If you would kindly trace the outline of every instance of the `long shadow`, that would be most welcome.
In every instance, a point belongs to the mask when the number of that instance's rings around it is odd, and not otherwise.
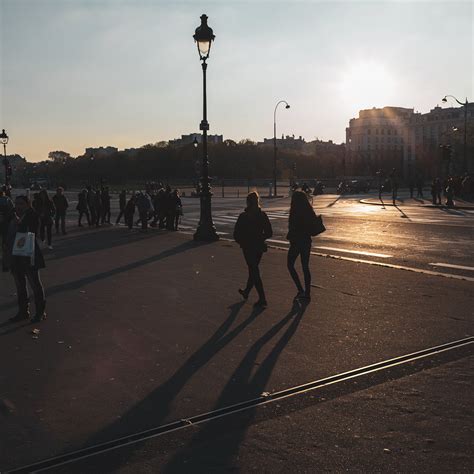
[[[400,217],[408,219],[409,221],[411,220],[397,204],[393,204],[394,207],[399,211],[401,215]]]
[[[296,331],[306,309],[306,305],[302,306],[295,302],[288,314],[254,343],[229,379],[216,404],[215,409],[222,408],[236,403],[240,401],[259,397],[265,389],[280,355]],[[223,422],[219,419],[206,423],[189,442],[186,446],[179,450],[168,463],[162,471],[168,473],[179,473],[188,471],[197,472],[227,472],[236,468],[233,461],[249,427],[253,422],[256,410],[254,407],[239,414],[238,421],[239,429],[233,430],[228,425],[223,430]],[[252,372],[257,364],[257,359],[260,352],[272,338],[276,336],[292,319],[292,322],[260,365],[253,376]],[[245,388],[245,393],[239,390],[240,386]],[[209,439],[216,440],[216,443],[209,443]]]
[[[141,401],[127,411],[119,420],[115,421],[86,441],[85,447],[108,441],[156,427],[163,423],[171,412],[171,405],[183,388],[198,371],[233,340],[262,313],[263,309],[254,309],[250,315],[233,329],[229,331],[236,319],[240,310],[244,306],[244,301],[229,306],[230,314],[209,339],[194,353],[188,359],[171,377]],[[113,471],[127,461],[128,457],[132,455],[134,450],[133,446],[121,453],[107,465],[107,471]]]
[[[329,203],[326,207],[327,208],[334,206],[339,200],[343,198],[344,194],[340,194],[333,202]]]
[[[440,205],[439,209],[446,213],[450,215],[463,216],[467,216],[467,213],[463,212],[459,210],[452,209],[447,207],[441,207]]]
[[[106,279],[115,275],[137,269],[138,268],[161,260],[191,249],[208,244],[202,243],[197,243],[193,241],[187,241],[173,248],[164,251],[158,254],[103,272],[95,274],[73,281],[53,286],[46,289],[46,296],[47,298],[64,291],[75,290],[92,283],[101,280]],[[16,306],[16,302],[11,302],[0,305],[0,311],[12,308]],[[15,331],[13,330],[1,333],[0,336]]]

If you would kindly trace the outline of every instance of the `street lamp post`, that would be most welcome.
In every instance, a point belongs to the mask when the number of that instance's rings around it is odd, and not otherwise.
[[[1,134],[0,135],[0,141],[3,145],[4,151],[4,156],[3,163],[5,170],[5,193],[8,197],[9,196],[11,195],[10,190],[10,178],[12,171],[9,161],[7,158],[6,151],[6,146],[8,142],[9,138],[5,131],[5,129],[3,129]]]
[[[278,196],[277,195],[277,154],[276,133],[276,112],[279,105],[279,104],[284,103],[286,109],[290,109],[290,105],[286,102],[287,101],[281,100],[276,104],[274,111],[274,136],[273,140],[274,148],[274,162],[273,177],[274,197]]]
[[[441,100],[446,103],[447,102],[447,98],[450,97],[456,101],[460,105],[464,106],[464,129],[463,152],[463,167],[466,172],[468,171],[467,152],[467,112],[469,103],[467,97],[464,103],[458,100],[455,96],[451,95],[447,95]]]
[[[209,176],[209,165],[207,149],[207,132],[209,129],[209,124],[207,120],[207,101],[206,80],[207,60],[210,52],[212,41],[214,41],[215,36],[212,29],[207,24],[207,15],[203,14],[200,18],[202,23],[195,31],[193,37],[197,45],[200,59],[202,63],[203,79],[203,118],[200,124],[200,129],[202,132],[202,150],[203,154],[202,161],[202,169],[200,199],[200,218],[198,226],[194,236],[194,240],[199,241],[215,241],[219,240],[212,218],[211,203],[211,199],[212,195]]]

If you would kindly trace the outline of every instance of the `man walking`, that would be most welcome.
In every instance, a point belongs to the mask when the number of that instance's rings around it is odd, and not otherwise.
[[[115,224],[118,225],[121,219],[124,214],[125,209],[126,205],[126,190],[122,190],[119,195],[119,207],[120,211]]]
[[[59,232],[59,224],[61,224],[61,231],[63,235],[66,235],[65,221],[66,213],[68,207],[68,203],[67,199],[64,195],[64,190],[62,187],[58,187],[57,190],[56,195],[53,196],[53,202],[56,210],[55,215],[55,224],[56,234],[60,233]]]

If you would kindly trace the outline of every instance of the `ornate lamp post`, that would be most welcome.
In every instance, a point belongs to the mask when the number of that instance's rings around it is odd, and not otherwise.
[[[456,101],[460,105],[464,106],[464,129],[463,152],[463,167],[466,172],[468,171],[467,150],[467,112],[469,103],[467,97],[465,103],[460,102],[457,98],[452,95],[446,95],[442,100],[442,102],[447,102],[447,98],[450,97]]]
[[[279,104],[284,103],[286,109],[290,109],[290,105],[286,102],[287,101],[281,100],[276,104],[274,111],[274,140],[273,138],[274,146],[274,168],[273,173],[274,197],[278,196],[277,195],[277,154],[276,133],[276,112],[279,105]]]
[[[215,241],[219,240],[215,227],[212,220],[211,201],[212,195],[209,176],[209,164],[207,150],[207,133],[209,126],[207,119],[207,106],[206,75],[207,65],[206,60],[208,59],[212,42],[215,37],[212,30],[207,23],[207,15],[203,14],[201,17],[201,25],[195,31],[193,37],[197,45],[199,56],[202,63],[203,79],[203,118],[200,124],[200,129],[202,132],[202,169],[200,199],[200,218],[198,226],[194,236],[194,240],[199,241]]]
[[[5,192],[7,196],[10,196],[10,178],[12,173],[12,169],[6,154],[6,146],[8,142],[9,138],[5,131],[5,129],[3,129],[1,134],[0,135],[0,141],[3,145],[4,151],[4,156],[3,163],[5,170],[5,188],[6,188]]]

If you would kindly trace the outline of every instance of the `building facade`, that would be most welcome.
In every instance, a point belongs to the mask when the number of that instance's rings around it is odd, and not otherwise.
[[[460,143],[463,142],[464,124],[464,107],[442,108],[437,106],[424,115],[409,108],[394,107],[374,108],[360,111],[358,118],[351,119],[346,130],[346,165],[350,174],[374,175],[379,168],[388,173],[394,167],[402,178],[409,179],[421,174],[427,177],[443,175],[448,172],[441,158],[440,144],[455,143],[452,167],[449,172],[462,172],[464,164]],[[468,104],[467,129],[474,126],[474,104]],[[467,153],[471,153],[473,147],[471,143],[467,148]],[[472,168],[472,159],[468,160]]]
[[[196,138],[198,143],[202,143],[202,134],[198,133],[194,133],[186,135],[181,135],[181,138],[168,141],[170,146],[182,146],[192,144]],[[223,143],[223,135],[207,135],[207,142],[214,144],[219,144]]]

